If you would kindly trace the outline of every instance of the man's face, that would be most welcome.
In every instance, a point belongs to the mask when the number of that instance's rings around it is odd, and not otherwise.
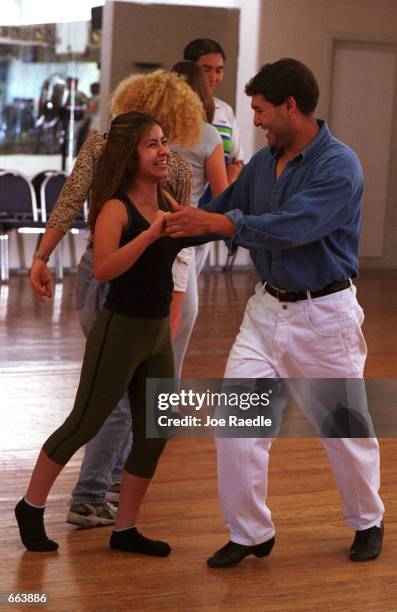
[[[279,106],[275,106],[269,102],[261,95],[252,95],[251,106],[254,112],[253,122],[255,126],[264,130],[269,146],[273,147],[277,149],[282,149],[288,146],[291,142],[293,138],[292,129],[289,119],[285,102]]]
[[[207,78],[211,90],[213,93],[222,81],[224,73],[224,63],[223,59],[221,55],[216,53],[210,53],[205,55],[200,56],[196,63],[197,65],[201,66]]]

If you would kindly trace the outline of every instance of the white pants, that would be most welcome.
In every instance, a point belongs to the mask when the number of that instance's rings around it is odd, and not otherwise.
[[[175,339],[173,343],[175,366],[175,379],[181,378],[184,359],[198,313],[198,278],[202,270],[208,256],[210,248],[210,242],[193,248],[193,253],[192,260],[190,264],[188,283],[182,306],[182,311],[181,322]]]
[[[355,297],[355,287],[319,298],[290,303],[281,303],[265,291],[260,282],[254,294],[248,302],[243,321],[227,362],[225,378],[362,378],[367,350],[361,327],[364,315]],[[244,545],[254,545],[270,539],[275,533],[270,510],[266,505],[268,464],[271,439],[257,438],[217,438],[217,450],[219,494],[226,524],[232,541]],[[374,438],[320,438],[329,459],[342,500],[343,516],[348,526],[356,530],[363,530],[378,524],[383,516],[384,508],[378,493],[380,482],[379,444]],[[305,405],[299,401],[299,382],[296,389],[298,405],[305,412]]]

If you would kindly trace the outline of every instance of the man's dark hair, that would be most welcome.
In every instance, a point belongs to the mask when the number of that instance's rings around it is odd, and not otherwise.
[[[272,63],[268,63],[262,66],[260,70],[246,85],[245,92],[248,96],[261,95],[270,103],[275,106],[279,106],[290,96],[294,98],[298,108],[302,114],[307,115],[313,113],[317,105],[319,94],[319,86],[311,70],[300,61],[290,58],[284,58]]]
[[[202,55],[206,55],[211,53],[215,53],[221,55],[224,61],[226,60],[225,52],[220,44],[214,40],[207,38],[199,38],[201,39],[196,39],[187,44],[184,50],[183,55],[183,59],[189,61],[196,62]]]
[[[90,93],[94,96],[98,95],[100,91],[100,84],[99,82],[95,82],[90,85]]]

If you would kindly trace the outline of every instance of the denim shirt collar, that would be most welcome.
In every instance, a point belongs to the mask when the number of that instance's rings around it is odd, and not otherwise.
[[[313,156],[317,154],[318,150],[324,147],[326,143],[331,138],[331,134],[328,127],[326,121],[318,119],[317,122],[320,129],[314,139],[310,142],[308,146],[301,151],[290,161],[293,162],[301,162],[305,160],[309,160]],[[281,151],[271,146],[270,151],[274,159],[277,159]]]

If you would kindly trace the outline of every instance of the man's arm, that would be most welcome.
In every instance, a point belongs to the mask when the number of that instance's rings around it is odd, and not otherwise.
[[[249,210],[261,210],[260,194],[255,194],[255,201],[251,203],[249,191],[243,180],[248,167],[246,166],[237,181],[220,196],[208,204],[204,211],[196,211],[188,216],[178,212],[167,219],[167,233],[174,237],[191,236],[214,232],[226,237],[232,237],[232,246],[242,246],[249,249],[265,248],[286,249],[307,244],[323,238],[346,224],[357,221],[362,193],[362,184],[359,180],[355,185],[350,177],[327,172],[307,185],[304,189],[284,202],[277,211],[258,214],[246,214]],[[220,212],[226,213],[226,218],[234,224],[233,233],[229,233],[231,226],[220,220]],[[212,209],[218,213],[207,216]],[[208,214],[198,215],[203,212]]]
[[[189,208],[184,209],[179,209],[174,213],[166,217],[166,233],[172,238],[176,238],[200,236],[209,234],[218,235],[212,239],[219,239],[219,237],[230,237],[234,235],[235,231],[235,224],[227,217],[223,214],[211,213],[201,209]]]
[[[249,203],[249,192],[248,188],[251,169],[249,163],[243,170],[237,180],[231,185],[221,194],[206,205],[204,209],[198,209],[191,207],[186,208],[180,207],[174,201],[170,201],[174,211],[174,214],[168,216],[166,220],[166,230],[167,234],[174,238],[190,236],[200,236],[204,234],[211,234],[215,236],[211,239],[219,239],[219,237],[230,237],[234,235],[235,231],[234,222],[222,214],[233,209],[248,209]]]
[[[279,210],[256,215],[248,215],[238,210],[234,210],[229,213],[230,218],[234,221],[236,229],[232,244],[251,249],[260,248],[287,249],[312,243],[325,237],[347,224],[351,224],[353,230],[356,223],[358,229],[358,218],[362,193],[362,185],[355,188],[347,176],[327,175],[307,185],[305,189],[290,198],[282,204]]]

